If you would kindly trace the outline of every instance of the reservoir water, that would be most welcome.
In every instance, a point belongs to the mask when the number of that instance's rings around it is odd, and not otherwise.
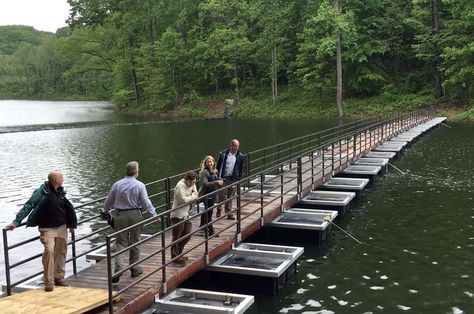
[[[395,164],[404,174],[393,169],[386,175],[377,179],[353,207],[353,213],[338,223],[364,244],[358,244],[333,227],[333,238],[326,249],[305,245],[305,252],[298,263],[298,273],[276,297],[257,296],[254,310],[259,313],[474,313],[474,208],[473,204],[474,180],[472,173],[474,149],[474,124],[450,124],[451,128],[439,127],[423,137],[405,150]],[[141,166],[140,179],[147,182],[197,167],[202,157],[208,154],[216,156],[218,151],[227,147],[230,140],[235,137],[241,140],[241,149],[245,152],[334,126],[338,121],[324,120],[240,119],[169,122],[153,117],[135,117],[114,113],[107,102],[56,102],[0,101],[0,225],[9,223],[21,206],[43,181],[50,170],[59,168],[65,175],[64,185],[70,199],[76,204],[104,196],[113,182],[122,177],[125,163],[131,160],[138,160]],[[38,234],[35,228],[19,228],[9,234],[13,242]],[[4,283],[3,251],[0,255],[0,281]],[[42,251],[39,242],[33,250]],[[85,226],[78,234],[88,232]],[[29,267],[21,270],[28,274]]]

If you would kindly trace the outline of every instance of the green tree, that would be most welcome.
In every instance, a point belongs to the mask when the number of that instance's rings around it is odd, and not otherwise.
[[[445,2],[451,11],[451,18],[446,24],[446,30],[442,36],[443,50],[441,55],[442,59],[442,63],[441,68],[445,76],[445,87],[454,99],[466,101],[474,98],[473,84],[474,80],[474,7],[474,2],[466,0],[454,1],[450,0]]]

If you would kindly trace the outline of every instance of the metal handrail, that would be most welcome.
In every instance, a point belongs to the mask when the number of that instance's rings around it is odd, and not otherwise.
[[[269,204],[263,205],[263,189],[264,181],[251,188],[249,185],[252,178],[259,175],[261,179],[268,174],[277,174],[272,180],[281,180],[272,190],[281,190],[270,203],[278,199],[282,202],[284,194],[283,187],[288,182],[284,181],[284,175],[288,172],[294,170],[299,171],[296,178],[291,178],[287,181],[299,180],[296,186],[297,194],[301,194],[301,186],[310,179],[303,180],[301,172],[303,165],[312,162],[310,167],[312,184],[314,183],[314,170],[324,179],[327,174],[332,175],[327,172],[328,166],[332,173],[336,167],[342,167],[342,152],[345,143],[346,164],[356,158],[355,152],[362,152],[362,143],[364,143],[364,150],[384,140],[396,130],[407,129],[429,118],[433,112],[422,111],[387,116],[385,119],[379,118],[363,119],[283,142],[250,152],[247,156],[247,163],[246,176],[234,184],[247,188],[242,191],[238,188],[238,194],[234,198],[240,205],[234,211],[238,217],[237,221],[228,227],[236,226],[236,238],[239,237],[241,221],[255,213],[241,216],[241,208],[251,203],[240,204],[242,195],[259,190],[260,193],[255,193],[255,200],[260,199],[262,204],[255,212],[260,210],[263,225],[263,210]],[[144,239],[133,245],[113,254],[110,252],[112,239],[118,232],[109,233],[105,238],[106,242],[102,246],[107,246],[107,256],[110,310],[114,311],[112,301],[113,297],[111,280],[114,275],[111,268],[111,259],[117,255],[126,251],[132,247],[141,245],[152,239],[162,237],[162,248],[152,255],[162,254],[161,265],[151,273],[141,277],[129,286],[117,292],[119,294],[158,271],[162,271],[162,280],[165,285],[167,276],[166,267],[171,261],[166,262],[165,252],[173,243],[166,244],[164,238],[165,232],[171,230],[172,226],[166,226],[166,219],[172,211],[171,204],[175,183],[184,176],[184,172],[170,177],[160,179],[147,183],[147,187],[159,186],[159,191],[150,195],[150,198],[160,198],[162,202],[155,209],[165,209],[158,214],[162,221],[159,230],[149,238]],[[37,275],[30,276],[15,283],[11,283],[10,269],[23,264],[21,261],[10,266],[9,251],[39,239],[37,236],[9,246],[7,233],[4,228],[3,232],[7,289],[9,296],[13,287]],[[109,228],[108,226],[72,240],[67,244],[74,246],[79,242],[89,239]],[[98,207],[106,198],[102,197],[76,206],[77,210],[92,205]],[[73,255],[68,261],[75,261],[98,247],[94,248],[85,253],[77,254],[73,247]],[[150,258],[148,255],[119,273],[120,274]],[[154,223],[154,218],[149,218],[136,225],[141,226],[146,226]],[[199,245],[206,244],[205,254],[208,252],[207,243],[210,238],[206,230],[204,239]],[[98,218],[100,215],[94,215],[79,222],[79,225]],[[329,149],[331,153],[330,163],[326,160],[325,152]],[[203,211],[188,218],[189,220],[207,212]],[[208,229],[203,226],[187,236],[192,237],[197,230]],[[337,149],[339,157],[335,164],[335,153]],[[301,161],[304,156],[310,156],[308,161]],[[225,187],[212,192],[217,194]],[[350,144],[353,153],[351,157],[349,150]],[[27,258],[29,262],[38,256]],[[288,170],[283,170],[286,165],[290,165]],[[315,164],[317,158],[321,159]],[[259,166],[259,161],[264,164]],[[218,207],[218,202],[213,208]],[[76,273],[76,265],[73,272]]]

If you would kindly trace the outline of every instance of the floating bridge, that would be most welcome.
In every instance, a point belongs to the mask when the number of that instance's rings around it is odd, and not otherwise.
[[[68,243],[71,256],[66,267],[73,269],[73,274],[65,279],[71,288],[57,287],[54,292],[63,293],[64,310],[83,289],[97,291],[102,299],[94,301],[95,312],[124,313],[135,313],[145,310],[155,302],[155,298],[189,295],[191,299],[196,299],[196,292],[185,290],[178,292],[178,287],[203,269],[218,268],[227,254],[247,256],[246,252],[237,248],[248,238],[264,227],[282,228],[284,223],[299,225],[304,229],[311,229],[310,224],[317,220],[322,225],[326,224],[337,216],[337,212],[331,211],[319,215],[306,208],[290,208],[311,204],[334,206],[340,199],[348,204],[353,197],[358,197],[371,178],[378,175],[381,170],[386,170],[388,162],[408,143],[424,132],[441,123],[446,118],[435,118],[432,112],[422,111],[404,114],[396,114],[381,118],[364,119],[267,147],[247,154],[245,178],[235,184],[239,186],[233,200],[235,220],[228,220],[225,215],[212,221],[217,234],[209,236],[205,227],[199,227],[200,217],[205,209],[194,204],[184,204],[191,208],[189,220],[193,226],[184,254],[190,258],[184,267],[174,263],[170,253],[172,227],[168,224],[174,187],[184,174],[165,178],[146,184],[153,204],[159,204],[156,209],[162,219],[158,223],[152,218],[143,221],[146,233],[139,242],[142,257],[134,266],[140,265],[145,272],[139,277],[131,278],[127,268],[121,273],[114,273],[113,260],[119,252],[114,251],[114,240],[117,233],[105,224],[98,222],[99,216],[88,217],[81,221],[79,226],[94,223],[95,229],[88,234],[74,237]],[[20,296],[27,292],[19,292],[32,289],[36,296],[27,300],[36,302],[36,311],[40,312],[50,294],[45,293],[39,284],[43,270],[14,281],[12,273],[26,263],[34,260],[41,266],[41,254],[30,256],[25,253],[20,260],[10,260],[11,250],[20,250],[27,243],[38,241],[38,237],[9,244],[7,231],[3,230],[7,298],[0,298],[0,307],[12,306],[16,313],[21,313]],[[76,210],[97,213],[101,211],[104,198],[76,206]],[[229,301],[229,297],[224,294],[209,293],[206,297],[220,303]],[[96,262],[78,272],[76,260],[87,258]],[[85,298],[82,304],[70,312],[92,310]],[[90,241],[99,237],[104,238],[101,245],[90,248]],[[119,283],[113,284],[111,278],[121,274]],[[34,307],[29,307],[28,314],[36,313]],[[248,298],[239,294],[238,298],[250,302]],[[260,255],[272,255],[261,251]],[[340,210],[339,215],[344,214],[345,210]],[[311,192],[319,187],[318,192]],[[169,304],[164,307],[169,310]]]

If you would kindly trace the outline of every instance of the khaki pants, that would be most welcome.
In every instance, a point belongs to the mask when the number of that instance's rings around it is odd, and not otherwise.
[[[190,233],[192,229],[192,225],[190,221],[179,223],[185,220],[174,217],[170,219],[173,226],[172,231],[172,241],[174,242]],[[180,255],[183,251],[185,246],[189,241],[191,237],[186,238],[181,240],[171,246],[171,257],[174,258]]]
[[[118,231],[140,222],[144,220],[140,210],[130,210],[128,211],[116,211],[114,218],[114,230]],[[118,234],[116,240],[117,252],[131,245],[140,241],[140,237],[142,230],[142,226],[138,226]],[[129,250],[129,264],[132,264],[138,261],[140,257],[140,251],[139,247],[134,247]],[[115,259],[115,272],[120,271],[123,267],[124,262],[123,261],[126,256],[126,251],[124,253],[117,255]]]
[[[44,271],[44,279],[45,285],[50,285],[54,284],[54,280],[60,280],[65,278],[65,264],[67,249],[67,241],[68,237],[66,224],[58,227],[44,228],[39,228],[41,242],[44,246],[44,250],[42,260]]]
[[[220,191],[219,194],[219,200],[218,198],[219,204],[217,210],[217,214],[220,215],[222,210],[222,204],[224,204],[226,214],[230,212],[232,209],[232,197],[235,195],[237,188],[234,184],[235,181],[231,179],[225,179],[223,186],[223,187],[227,187],[227,188]],[[225,200],[225,203],[221,203],[224,202]]]

